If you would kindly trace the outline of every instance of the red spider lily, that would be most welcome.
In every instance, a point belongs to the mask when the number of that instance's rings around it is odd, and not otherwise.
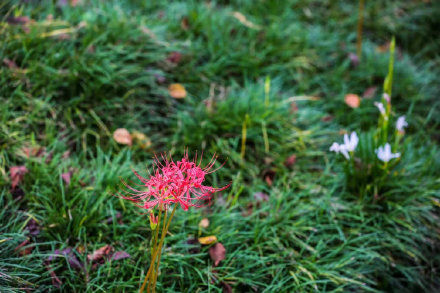
[[[135,184],[143,188],[136,189],[122,181],[129,191],[127,196],[121,195],[122,198],[129,200],[134,201],[138,207],[149,210],[153,209],[157,205],[164,208],[173,203],[178,204],[186,211],[190,207],[201,207],[204,200],[210,200],[213,194],[229,187],[229,184],[221,189],[203,185],[206,174],[217,171],[212,169],[216,160],[216,155],[211,160],[205,167],[201,168],[201,159],[197,165],[197,156],[192,162],[188,158],[187,152],[184,156],[180,161],[174,162],[170,156],[161,155],[161,161],[156,155],[154,163],[154,169],[148,178],[144,178],[137,172],[133,170],[136,177],[140,180],[142,184]]]

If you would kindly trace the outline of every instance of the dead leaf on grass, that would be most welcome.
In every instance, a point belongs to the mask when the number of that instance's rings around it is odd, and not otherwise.
[[[176,84],[172,84],[168,87],[168,91],[170,95],[170,96],[176,99],[181,99],[185,98],[187,94],[185,89],[184,86],[178,83],[174,83]]]
[[[225,259],[226,254],[226,250],[224,246],[219,242],[212,246],[209,250],[209,254],[211,258],[214,262],[214,266],[218,266],[221,261]]]
[[[115,130],[113,134],[113,137],[116,142],[120,144],[132,146],[132,138],[128,130],[124,128],[119,128]]]
[[[13,190],[20,184],[23,179],[25,174],[28,173],[26,166],[14,166],[10,168],[10,176],[12,188]]]
[[[378,87],[377,86],[373,86],[368,88],[364,91],[364,92],[362,96],[364,97],[362,98],[370,99],[374,97],[377,91]]]
[[[350,107],[353,108],[358,108],[360,105],[361,100],[359,96],[355,94],[347,94],[344,99],[346,104]]]
[[[211,236],[202,237],[198,238],[199,243],[203,245],[209,245],[213,243],[217,242],[217,237],[213,235]]]

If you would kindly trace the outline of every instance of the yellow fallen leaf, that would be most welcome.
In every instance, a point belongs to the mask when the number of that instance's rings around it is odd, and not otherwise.
[[[119,128],[114,131],[113,136],[114,139],[117,143],[125,145],[132,145],[132,138],[130,134],[127,129],[123,128]]]
[[[359,96],[355,94],[347,94],[345,97],[345,102],[349,107],[354,108],[358,108],[360,105],[361,100]]]
[[[146,149],[150,147],[151,145],[151,141],[145,134],[138,131],[134,131],[131,135],[131,137],[142,149]]]
[[[204,237],[200,237],[198,240],[200,244],[205,245],[213,244],[213,243],[217,242],[217,237],[215,236],[208,236]]]
[[[210,223],[208,219],[206,218],[204,218],[200,221],[199,226],[203,228],[207,228],[208,227]]]
[[[168,88],[169,93],[173,98],[180,99],[185,98],[187,94],[185,88],[181,84],[175,83],[177,84],[171,84]]]

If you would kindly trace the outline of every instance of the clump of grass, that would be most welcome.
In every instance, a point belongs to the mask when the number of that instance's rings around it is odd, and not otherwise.
[[[402,57],[397,56],[394,74],[393,103],[395,111],[412,118],[405,139],[405,154],[382,195],[390,200],[381,203],[363,202],[346,188],[342,170],[328,153],[328,148],[340,130],[359,128],[367,132],[376,126],[374,100],[363,99],[360,108],[354,110],[344,107],[343,96],[349,92],[360,94],[370,86],[381,86],[386,75],[387,55],[375,50],[394,28],[390,24],[405,21],[389,11],[403,7],[409,17],[420,17],[407,12],[405,1],[387,3],[366,0],[363,62],[354,68],[346,54],[354,51],[355,2],[302,0],[257,2],[245,0],[236,2],[221,1],[210,3],[90,1],[74,7],[45,3],[10,1],[0,4],[1,22],[0,58],[14,61],[18,68],[0,64],[0,223],[1,234],[13,239],[0,243],[0,271],[37,285],[37,291],[55,290],[50,274],[44,266],[45,259],[56,250],[70,247],[84,252],[75,254],[85,265],[85,272],[72,269],[67,258],[58,257],[52,264],[64,291],[93,291],[136,290],[146,272],[150,235],[134,209],[109,195],[117,189],[118,176],[128,177],[131,167],[140,169],[151,160],[152,152],[170,148],[176,155],[187,146],[191,151],[204,150],[205,156],[216,151],[227,164],[211,179],[213,184],[232,180],[230,192],[217,197],[212,207],[189,214],[177,214],[168,235],[157,283],[158,290],[181,291],[219,291],[228,284],[236,291],[427,291],[438,286],[438,239],[433,232],[438,229],[439,150],[436,142],[439,122],[435,65],[438,60],[430,54],[416,57],[413,50],[421,50],[418,40],[413,47],[402,46]],[[152,149],[144,150],[117,145],[111,137],[112,131],[121,127],[145,133],[152,141]],[[24,214],[31,214],[41,221],[42,231],[34,241],[36,248],[27,256],[19,256],[14,250],[26,235]],[[109,261],[97,266],[87,262],[87,255],[106,244],[128,252],[132,257],[121,262]],[[214,269],[206,248],[192,242],[198,236],[216,235],[226,248],[226,259]],[[19,185],[24,194],[18,202],[10,189],[9,167],[25,165],[29,171]],[[41,146],[54,155],[51,162],[19,155],[22,146]],[[182,83],[188,91],[188,97],[179,101],[172,99],[166,91],[169,83]],[[34,20],[28,34],[22,26],[6,23],[10,16],[27,16]],[[12,291],[26,283],[13,279],[1,279],[0,291]],[[411,39],[402,28],[395,31],[398,43]],[[176,64],[166,59],[175,50],[183,55]],[[211,225],[201,230],[198,224],[203,217],[209,218]],[[68,186],[60,175],[71,170],[73,174]],[[296,162],[286,167],[284,159],[294,153]],[[269,96],[265,92],[264,79],[271,76]],[[261,191],[269,197],[257,200],[253,195]],[[435,17],[434,13],[423,10],[421,16]],[[424,32],[418,35],[420,42],[427,39]],[[70,158],[61,157],[69,149]]]

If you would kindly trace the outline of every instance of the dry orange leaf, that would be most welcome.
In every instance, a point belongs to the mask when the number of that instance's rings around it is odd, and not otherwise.
[[[168,88],[169,93],[173,98],[180,99],[185,98],[187,94],[185,88],[181,84],[175,83],[177,84],[171,84]]]
[[[345,102],[349,107],[354,108],[358,108],[360,105],[361,100],[359,96],[355,94],[347,94],[345,97]]]
[[[117,143],[125,145],[132,145],[132,138],[130,134],[127,129],[123,128],[119,128],[114,131],[113,136],[114,139]]]
[[[205,218],[204,218],[200,221],[199,226],[203,228],[207,228],[209,225],[210,224],[209,219]]]
[[[217,237],[215,236],[208,236],[204,237],[200,237],[198,240],[200,244],[205,245],[213,244],[213,243],[217,242]]]

